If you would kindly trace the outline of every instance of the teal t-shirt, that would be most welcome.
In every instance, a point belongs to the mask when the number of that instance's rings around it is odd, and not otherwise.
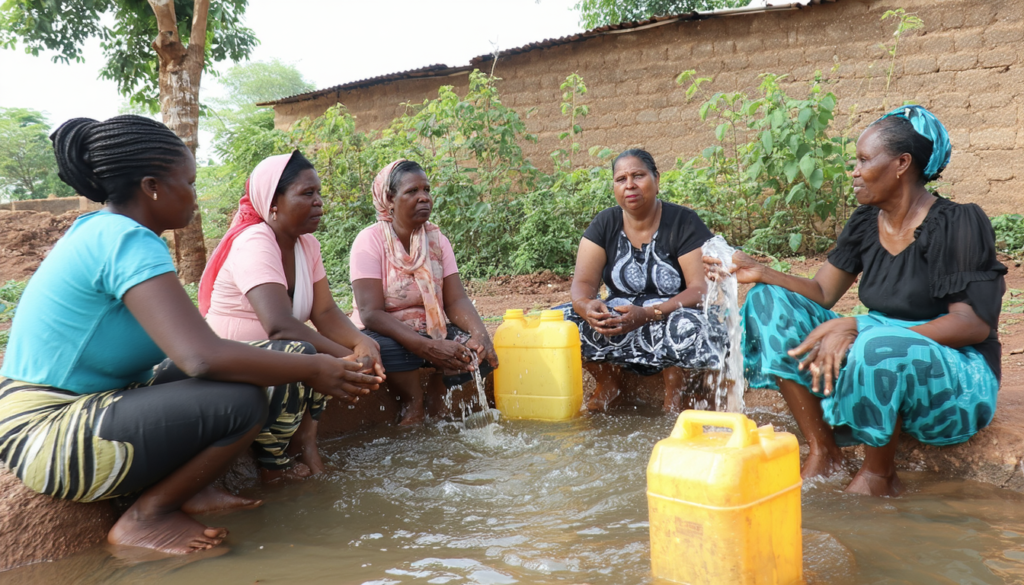
[[[46,385],[84,394],[121,388],[133,382],[146,380],[153,366],[166,357],[122,302],[123,295],[135,285],[175,269],[167,246],[155,233],[126,216],[102,211],[81,216],[55,245],[29,282],[18,305],[0,375],[21,381]]]

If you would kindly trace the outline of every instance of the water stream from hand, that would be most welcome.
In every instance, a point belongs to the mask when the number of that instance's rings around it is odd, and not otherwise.
[[[723,273],[716,280],[706,279],[707,290],[703,306],[704,313],[708,320],[725,328],[728,334],[728,348],[716,343],[709,344],[718,351],[719,363],[723,365],[717,381],[711,373],[713,385],[716,389],[715,398],[717,411],[742,412],[745,387],[741,346],[742,338],[741,321],[738,303],[738,285],[736,275]],[[732,267],[732,257],[735,251],[722,236],[716,235],[702,245],[702,255],[720,260],[724,267]]]

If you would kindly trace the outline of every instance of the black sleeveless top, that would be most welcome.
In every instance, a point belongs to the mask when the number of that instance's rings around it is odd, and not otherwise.
[[[981,353],[998,379],[1001,375],[1001,348],[997,334],[998,318],[1005,289],[1004,276],[1008,270],[996,258],[994,231],[988,218],[977,204],[957,204],[940,197],[930,209],[925,219],[915,231],[915,240],[899,254],[893,256],[881,245],[878,229],[879,208],[863,205],[856,209],[839,237],[836,247],[827,257],[830,264],[853,275],[860,273],[859,299],[869,309],[901,320],[930,320],[948,312],[950,303],[967,302],[991,329],[988,339],[972,347]]]

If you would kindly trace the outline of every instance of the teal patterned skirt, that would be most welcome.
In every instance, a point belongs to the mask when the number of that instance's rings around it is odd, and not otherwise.
[[[875,312],[857,317],[858,335],[848,354],[832,396],[815,393],[820,399],[825,421],[835,428],[837,442],[841,445],[862,444],[880,448],[890,441],[898,416],[902,421],[901,430],[924,443],[941,446],[962,443],[991,422],[996,407],[998,380],[980,353],[971,347],[956,349],[944,346],[909,329],[927,321],[903,321]],[[750,387],[778,389],[776,378],[789,379],[810,389],[811,373],[798,370],[799,361],[786,353],[801,343],[815,327],[839,315],[798,294],[776,286],[759,284],[750,290],[742,309],[744,368]]]

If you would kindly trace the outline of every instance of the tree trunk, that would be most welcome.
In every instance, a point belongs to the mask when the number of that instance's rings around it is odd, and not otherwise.
[[[205,45],[209,0],[195,0],[190,41],[187,49],[182,43],[177,31],[177,22],[173,0],[148,0],[156,16],[159,32],[153,44],[159,58],[159,100],[163,122],[182,139],[194,155],[198,146],[198,123],[199,107],[198,96],[205,55]],[[179,279],[185,283],[199,282],[206,263],[206,254],[201,215],[197,212],[192,222],[187,227],[174,231],[175,257]]]

